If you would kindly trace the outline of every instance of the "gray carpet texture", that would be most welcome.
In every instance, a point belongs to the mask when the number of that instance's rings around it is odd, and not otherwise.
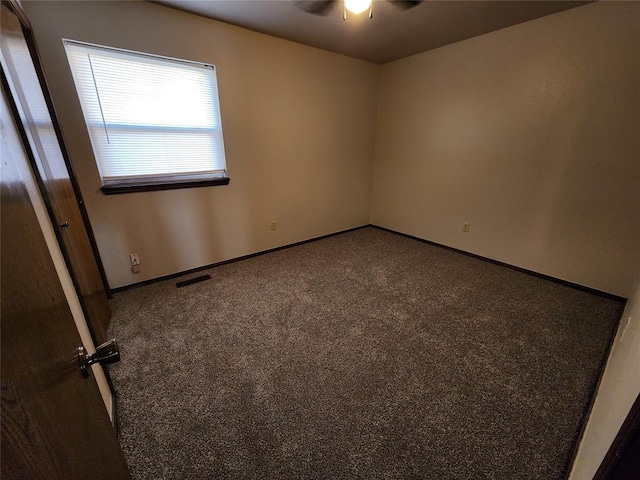
[[[113,316],[110,332],[120,343],[122,361],[109,367],[117,397],[121,444],[134,479],[562,479],[623,306],[620,302],[373,227],[368,227],[116,294],[112,300]],[[175,282],[209,273],[212,279],[178,289]]]

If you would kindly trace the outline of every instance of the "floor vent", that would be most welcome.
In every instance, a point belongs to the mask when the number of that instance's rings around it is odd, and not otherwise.
[[[204,275],[196,277],[183,281],[181,281],[176,283],[176,287],[179,288],[190,285],[196,283],[211,279],[212,278],[211,276],[207,274],[208,275]]]

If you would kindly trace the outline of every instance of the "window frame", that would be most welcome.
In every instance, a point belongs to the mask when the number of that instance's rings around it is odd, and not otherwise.
[[[64,37],[62,40],[77,97],[81,107],[82,116],[90,139],[94,159],[102,184],[100,190],[106,195],[140,192],[227,185],[231,182],[227,170],[219,90],[217,79],[217,67],[213,64],[124,49],[70,39]],[[156,59],[172,63],[209,68],[213,70],[213,80],[215,84],[215,93],[218,113],[221,149],[224,170],[215,172],[177,172],[161,174],[138,175],[134,177],[121,176],[106,180],[102,173],[91,129],[97,127],[92,120],[85,115],[84,104],[76,82],[74,68],[70,60],[67,44],[126,55],[134,59],[138,57]],[[149,128],[153,133],[165,130],[189,130],[194,127],[148,126],[142,125],[126,125],[127,129],[132,130]],[[113,124],[112,128],[121,128],[117,124]],[[100,128],[106,128],[106,122]]]

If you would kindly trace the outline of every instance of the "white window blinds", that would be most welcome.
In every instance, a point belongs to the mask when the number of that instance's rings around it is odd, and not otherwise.
[[[150,181],[166,179],[194,179],[227,176],[215,67],[208,65],[113,49],[63,40],[82,107],[103,184]]]

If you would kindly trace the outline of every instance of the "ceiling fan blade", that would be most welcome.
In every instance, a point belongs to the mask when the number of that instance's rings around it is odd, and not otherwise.
[[[415,7],[423,3],[423,0],[389,0],[394,6],[398,8],[403,10],[407,10]]]
[[[295,0],[294,2],[295,6],[306,12],[311,14],[323,16],[328,14],[337,2],[334,0]]]

